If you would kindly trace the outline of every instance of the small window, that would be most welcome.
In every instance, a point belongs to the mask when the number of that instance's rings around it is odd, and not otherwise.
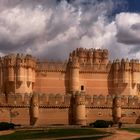
[[[82,92],[84,90],[84,86],[82,84],[81,89]]]
[[[136,116],[137,115],[136,112],[132,112],[131,114],[132,116]]]
[[[100,112],[98,112],[98,116],[102,116],[102,113]]]

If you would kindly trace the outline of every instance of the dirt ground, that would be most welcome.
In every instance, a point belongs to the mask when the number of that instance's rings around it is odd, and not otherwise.
[[[117,130],[111,130],[109,131],[114,133],[114,134],[108,137],[100,139],[103,140],[134,140],[138,138],[140,138],[140,134],[135,133],[123,130],[119,130],[115,129]]]

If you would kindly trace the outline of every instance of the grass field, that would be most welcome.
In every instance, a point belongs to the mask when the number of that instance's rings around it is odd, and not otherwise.
[[[67,139],[69,138],[65,139],[60,139],[63,140],[98,140],[106,136],[96,136],[98,137],[94,137],[82,138],[71,138]]]
[[[140,128],[124,128],[121,130],[125,130],[133,132],[140,133]]]
[[[62,137],[71,136],[75,136],[92,135],[103,134],[107,134],[107,132],[99,131],[94,129],[90,129],[83,128],[79,129],[56,129],[40,130],[27,130],[17,131],[14,133],[8,135],[2,136],[0,136],[0,140],[22,140],[27,139],[44,138],[51,138]],[[82,140],[86,140],[87,138],[79,138]],[[96,137],[98,138],[93,138],[96,140],[102,137]],[[90,138],[88,138],[88,139],[90,140]],[[74,140],[79,140],[77,139],[76,139]]]

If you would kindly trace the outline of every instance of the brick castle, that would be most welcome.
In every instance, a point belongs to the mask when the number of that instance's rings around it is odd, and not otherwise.
[[[9,55],[5,56],[0,59],[0,121],[12,122],[17,124],[30,125],[38,125],[61,124],[72,124],[79,125],[77,124],[85,125],[98,119],[121,121],[127,123],[140,123],[140,102],[139,98],[140,94],[140,64],[138,60],[134,60],[122,59],[121,61],[118,59],[112,62],[108,60],[108,50],[94,49],[88,49],[78,48],[71,53],[70,52],[69,60],[65,62],[61,62],[41,61],[37,60],[30,55],[25,56],[20,54],[14,55]]]

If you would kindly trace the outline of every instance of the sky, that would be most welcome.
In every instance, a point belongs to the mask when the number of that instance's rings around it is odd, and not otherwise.
[[[27,53],[41,59],[46,59],[63,60],[68,59],[69,53],[73,50],[78,47],[91,48],[95,48],[108,49],[111,60],[119,58],[140,59],[140,0],[0,0],[0,56],[6,55],[10,53]]]

